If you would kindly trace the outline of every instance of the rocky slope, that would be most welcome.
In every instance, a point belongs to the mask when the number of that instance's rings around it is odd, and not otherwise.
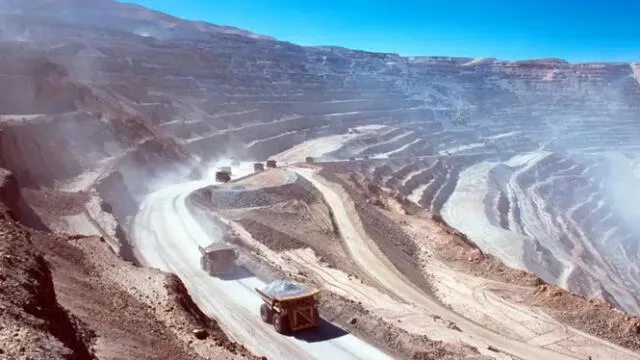
[[[3,310],[0,316],[0,341],[3,345],[0,351],[0,358],[7,359],[45,358],[66,359],[95,359],[91,346],[95,335],[76,316],[72,315],[59,304],[54,288],[51,271],[42,255],[36,252],[29,232],[7,219],[0,219],[0,305]]]
[[[0,167],[0,308],[0,359],[120,359],[125,358],[156,359],[164,357],[175,359],[258,359],[242,346],[230,340],[215,321],[204,314],[194,304],[181,281],[174,276],[153,270],[136,267],[118,257],[101,237],[70,236],[51,233],[27,203],[30,198],[37,208],[46,196],[39,197],[19,188],[15,176]],[[67,204],[59,203],[55,213],[73,212],[73,208],[78,206],[78,196],[69,194],[66,199]]]

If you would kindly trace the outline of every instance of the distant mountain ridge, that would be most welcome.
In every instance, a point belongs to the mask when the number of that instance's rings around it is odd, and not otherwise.
[[[230,26],[221,26],[203,22],[184,20],[131,3],[108,0],[63,0],[59,1],[51,0],[9,0],[0,5],[0,13],[20,14],[31,17],[40,17],[78,25],[96,27],[104,27],[122,31],[127,31],[146,36],[152,36],[161,39],[172,39],[183,38],[197,40],[206,40],[209,36],[221,33],[237,35],[260,39],[274,39],[270,37],[259,35]],[[72,5],[73,11],[68,10]]]
[[[132,32],[138,35],[155,37],[159,39],[176,39],[207,40],[211,35],[220,34],[232,34],[257,39],[278,41],[274,37],[258,34],[231,26],[214,24],[202,21],[196,21],[186,20],[132,3],[122,1],[108,0],[7,0],[0,4],[0,15],[10,13],[14,15],[40,16],[78,25],[97,27],[104,27],[116,30]],[[497,59],[461,57],[433,56],[410,56],[406,58],[416,61],[467,63],[475,61],[480,63],[488,61],[492,62],[505,63],[532,64],[552,66],[572,65],[567,60],[556,58],[524,59],[511,61]],[[362,50],[354,50],[332,45],[326,46],[310,46],[318,49],[360,51],[371,54],[400,56],[394,53],[380,53]],[[584,64],[605,63],[620,64],[624,62],[588,62]],[[69,11],[68,6],[73,6],[75,10]]]

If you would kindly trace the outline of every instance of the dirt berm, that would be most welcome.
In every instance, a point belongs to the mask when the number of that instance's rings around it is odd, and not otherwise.
[[[240,184],[237,189],[232,188],[230,189],[216,187],[212,187],[200,190],[194,194],[192,198],[197,201],[211,204],[216,210],[231,209],[260,207],[269,206],[292,199],[297,199],[304,202],[311,202],[314,200],[308,189],[304,185],[304,179],[297,178],[294,182],[277,186],[261,188],[262,189],[244,189]]]

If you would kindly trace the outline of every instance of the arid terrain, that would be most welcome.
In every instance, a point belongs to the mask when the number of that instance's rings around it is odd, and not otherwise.
[[[312,358],[515,359],[640,359],[640,286],[638,209],[640,85],[638,64],[614,63],[571,64],[557,59],[515,61],[436,57],[405,57],[333,47],[304,47],[230,27],[186,21],[133,5],[107,0],[13,0],[0,3],[0,359],[307,359]],[[320,332],[282,337],[260,319],[256,288],[283,275],[320,288]],[[240,275],[228,281],[211,277],[200,269],[198,247],[221,241],[233,242],[240,254]],[[232,181],[225,185],[214,181],[219,166],[232,166]],[[279,168],[254,173],[253,163],[276,159]]]

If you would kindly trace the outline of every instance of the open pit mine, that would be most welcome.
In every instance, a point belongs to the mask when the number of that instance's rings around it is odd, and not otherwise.
[[[138,6],[109,0],[19,0],[0,3],[0,359],[640,359],[640,139],[640,64],[621,63],[572,64],[556,59],[514,61],[440,57],[405,57],[333,47],[304,47],[231,27],[182,20]]]

